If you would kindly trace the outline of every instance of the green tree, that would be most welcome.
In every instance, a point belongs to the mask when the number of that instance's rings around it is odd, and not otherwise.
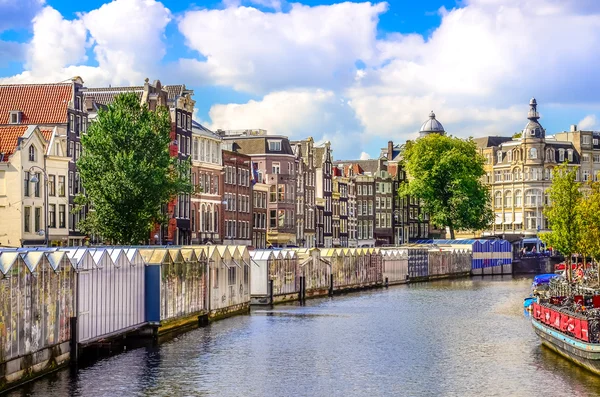
[[[512,137],[513,138],[517,139],[522,137],[522,131],[518,131],[520,132],[515,132]]]
[[[590,182],[589,189],[580,201],[578,211],[580,215],[581,236],[579,242],[579,252],[585,257],[590,256],[597,265],[599,265],[600,255],[600,183],[596,182]],[[598,269],[598,281],[600,284],[600,269]]]
[[[472,139],[467,140],[436,134],[431,134],[413,141],[408,141],[403,150],[403,164],[409,176],[408,181],[402,184],[399,189],[399,196],[413,196],[422,200],[426,212],[430,214],[430,219],[433,224],[444,227],[448,227],[450,231],[450,238],[454,239],[456,230],[479,230],[488,227],[493,219],[489,189],[483,184],[481,179],[485,172],[483,167],[484,159],[478,152],[475,144]]]
[[[165,221],[161,208],[178,194],[191,192],[191,185],[189,181],[189,162],[179,162],[169,154],[171,123],[168,109],[163,107],[151,112],[146,105],[141,106],[135,94],[120,94],[106,110],[100,110],[96,121],[90,124],[87,133],[81,136],[83,151],[77,163],[86,195],[78,197],[79,204],[91,204],[91,209],[87,217],[80,225],[83,231],[90,234],[94,233],[113,243],[120,244],[138,244],[147,240],[152,227]]]
[[[551,186],[548,190],[550,203],[544,210],[544,214],[548,220],[548,225],[551,231],[540,235],[541,240],[548,246],[550,246],[564,254],[566,258],[566,271],[567,279],[571,281],[571,263],[572,255],[577,252],[581,248],[580,241],[582,236],[581,219],[581,206],[582,194],[579,188],[581,184],[576,181],[576,177],[577,169],[573,167],[569,168],[566,162],[555,169]]]

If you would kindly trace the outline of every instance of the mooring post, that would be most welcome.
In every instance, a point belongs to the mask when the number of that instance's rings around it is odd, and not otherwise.
[[[333,274],[330,274],[330,281],[329,292],[329,296],[333,296],[334,287]]]
[[[273,279],[269,280],[269,304],[271,304],[272,305],[274,301],[273,296],[274,296],[273,291]]]
[[[79,355],[78,346],[77,339],[78,341],[77,328],[77,317],[71,317],[70,320],[70,359],[72,364],[76,364],[79,360]]]
[[[300,302],[302,302],[304,299],[304,278],[305,277],[301,276],[299,278],[299,293],[298,297]]]
[[[385,288],[388,288],[389,286],[389,284],[388,277],[385,277]]]

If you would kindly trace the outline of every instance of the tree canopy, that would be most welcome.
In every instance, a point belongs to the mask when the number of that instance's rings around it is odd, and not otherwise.
[[[493,219],[493,215],[489,190],[483,183],[481,179],[485,172],[483,167],[484,159],[478,152],[475,144],[472,139],[467,140],[436,134],[431,134],[413,141],[408,141],[403,150],[403,164],[408,176],[408,181],[400,185],[399,192],[401,196],[413,196],[421,199],[425,211],[430,214],[430,219],[432,223],[439,226],[448,227],[452,239],[456,230],[478,230],[483,229],[490,225]]]
[[[572,254],[579,252],[583,248],[587,250],[587,245],[581,245],[582,229],[582,216],[581,208],[582,194],[579,188],[581,184],[576,181],[577,168],[568,168],[567,162],[554,169],[552,184],[548,190],[550,203],[544,208],[544,214],[548,220],[548,226],[552,231],[540,234],[541,240],[548,245],[566,255],[566,261],[567,277],[570,281],[571,260]]]
[[[83,232],[96,234],[113,243],[122,244],[138,244],[147,240],[152,227],[165,219],[160,207],[167,203],[178,194],[192,191],[189,179],[189,163],[185,162],[181,163],[169,153],[171,122],[168,109],[163,107],[151,112],[146,105],[141,106],[135,94],[120,94],[106,110],[100,110],[96,119],[89,127],[87,133],[81,136],[83,151],[77,163],[83,185],[86,195],[78,198],[81,204],[92,204],[86,219],[79,224]]]

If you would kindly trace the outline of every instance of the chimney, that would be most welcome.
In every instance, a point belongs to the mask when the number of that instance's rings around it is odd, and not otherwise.
[[[391,161],[393,158],[393,141],[388,141],[388,145],[387,154],[388,161]]]
[[[570,132],[576,132],[577,130],[577,126],[578,125],[574,124],[570,126]]]

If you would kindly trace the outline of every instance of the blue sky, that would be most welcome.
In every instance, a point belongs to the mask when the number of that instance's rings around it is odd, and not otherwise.
[[[333,1],[308,1],[294,4],[279,0],[227,0],[189,3],[177,0],[88,0],[82,3],[62,0],[0,0],[0,83],[57,82],[79,74],[89,86],[141,84],[146,76],[167,83],[184,83],[195,91],[196,117],[211,128],[266,128],[269,132],[333,143],[335,158],[375,157],[388,140],[399,142],[412,138],[432,109],[449,133],[460,136],[509,135],[524,127],[529,98],[536,96],[544,125],[550,135],[577,123],[587,129],[598,129],[596,118],[600,105],[595,68],[600,37],[600,3],[592,0],[459,0],[389,1],[385,3],[341,3]]]

